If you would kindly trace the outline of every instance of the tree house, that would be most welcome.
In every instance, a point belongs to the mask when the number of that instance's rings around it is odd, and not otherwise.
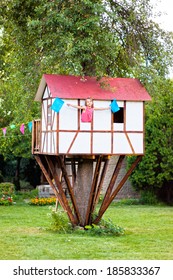
[[[144,154],[144,103],[151,100],[150,96],[139,80],[131,78],[104,78],[98,81],[95,77],[83,77],[49,74],[44,74],[42,78],[36,94],[35,101],[41,102],[41,120],[34,120],[32,132],[32,151],[37,161],[49,184],[54,191],[55,195],[63,208],[67,213],[72,224],[84,226],[93,223],[98,223],[106,210],[116,195],[128,178]],[[97,215],[94,219],[93,216],[101,191],[109,160],[112,155],[117,155],[119,158],[109,183],[103,200]],[[115,189],[114,187],[124,156],[137,155],[136,160],[132,165]],[[91,122],[83,122],[81,119],[82,110],[78,107],[85,106],[85,101],[88,97],[92,98],[94,108],[100,108],[100,110],[94,110]],[[65,195],[62,184],[64,179],[69,194],[69,198]],[[117,108],[115,111],[113,105],[115,101]]]

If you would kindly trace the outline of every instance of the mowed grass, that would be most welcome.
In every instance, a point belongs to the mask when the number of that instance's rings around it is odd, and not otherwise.
[[[49,206],[31,206],[27,204],[16,205],[12,206],[0,206],[0,239],[1,243],[0,258],[2,260],[85,260],[173,260],[173,208],[164,206],[149,206],[137,205],[133,206],[112,204],[103,217],[106,220],[111,219],[113,223],[125,229],[125,234],[119,237],[101,236],[93,236],[74,233],[70,234],[59,234],[46,230],[50,225],[51,220],[49,215],[50,211]]]

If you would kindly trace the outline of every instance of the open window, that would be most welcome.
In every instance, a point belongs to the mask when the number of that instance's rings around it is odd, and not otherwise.
[[[120,110],[114,113],[113,114],[113,122],[116,123],[124,123],[124,108],[122,107],[120,107]]]

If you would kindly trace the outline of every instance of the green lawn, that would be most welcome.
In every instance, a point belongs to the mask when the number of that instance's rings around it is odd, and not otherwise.
[[[133,206],[123,205],[111,205],[103,217],[106,221],[109,217],[113,223],[125,229],[125,234],[119,237],[101,236],[96,236],[80,235],[76,233],[70,234],[59,234],[45,230],[50,225],[50,217],[47,215],[51,212],[48,206],[31,206],[27,204],[18,204],[11,206],[0,206],[0,238],[1,242],[0,259],[3,260],[82,260],[137,260],[173,260],[173,208],[164,206],[145,206],[139,205]]]

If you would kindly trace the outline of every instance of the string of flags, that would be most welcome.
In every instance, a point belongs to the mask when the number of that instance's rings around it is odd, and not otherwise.
[[[51,107],[52,110],[58,113],[61,109],[64,104],[64,101],[63,100],[59,98],[55,98],[55,99]],[[120,110],[120,109],[116,100],[115,98],[111,103],[110,106],[111,111],[114,113]],[[23,123],[21,124],[20,125],[20,131],[23,136],[25,133],[25,127],[26,127],[24,123]],[[32,121],[30,121],[27,125],[28,128],[31,133],[32,130]],[[6,136],[7,132],[7,127],[6,127],[2,128],[3,137],[4,136]],[[9,125],[10,129],[12,129],[16,128],[16,125],[14,124]]]
[[[56,97],[51,107],[52,110],[58,113],[61,109],[64,104],[64,101],[61,99],[57,97],[57,99]],[[110,106],[111,111],[114,113],[115,113],[120,110],[120,109],[116,100],[115,98],[111,103]]]
[[[13,129],[15,129],[17,125],[13,124],[12,124],[8,127],[6,127],[2,128],[2,131],[4,138],[7,134],[8,128]],[[22,124],[20,124],[19,130],[23,136],[25,134],[25,130],[26,126],[23,122]],[[32,121],[28,123],[27,122],[27,126],[28,128],[30,133],[32,130]]]

